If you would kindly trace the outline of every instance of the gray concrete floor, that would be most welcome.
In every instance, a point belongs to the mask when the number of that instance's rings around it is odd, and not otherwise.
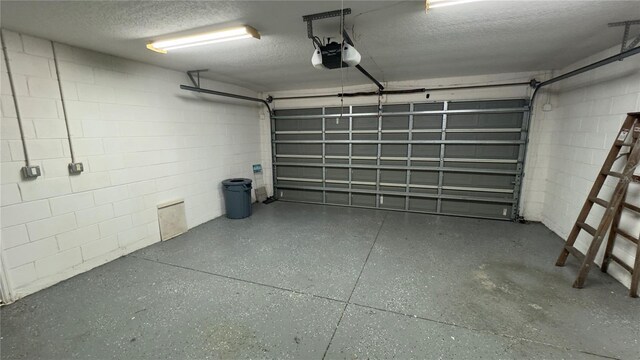
[[[590,274],[586,289],[571,289],[577,266],[573,259],[565,269],[552,266],[563,242],[541,224],[523,224],[278,202],[268,205],[255,205],[253,217],[241,220],[215,219],[177,238],[141,250],[1,308],[1,359],[59,359],[260,358],[330,359],[385,358],[640,358],[640,300],[628,298],[626,288],[597,270]]]

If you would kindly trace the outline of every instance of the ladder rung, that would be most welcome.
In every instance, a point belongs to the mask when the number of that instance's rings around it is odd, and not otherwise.
[[[585,223],[581,222],[577,222],[576,225],[580,228],[586,231],[593,236],[595,236],[596,232],[596,229],[589,225]]]
[[[602,199],[595,197],[589,197],[589,201],[590,201],[599,205],[605,208],[608,208],[610,203]]]
[[[569,253],[575,257],[581,262],[583,262],[585,257],[586,256],[579,251],[579,250],[572,246],[565,246],[565,248]]]
[[[624,205],[627,208],[639,214],[640,214],[640,207],[630,204],[625,202]]]
[[[603,175],[605,175],[615,177],[621,179],[623,179],[624,176],[625,175],[619,172],[607,171],[609,172],[604,172]],[[632,181],[636,182],[640,182],[640,175],[632,175]]]
[[[629,272],[629,273],[633,274],[634,270],[631,266],[627,265],[626,263],[616,256],[612,254],[610,258],[610,259],[614,261],[619,265]]]
[[[629,147],[633,146],[633,143],[625,143],[624,141],[620,141],[618,140],[614,142],[614,146],[623,147]]]
[[[640,245],[639,243],[640,243],[639,239],[636,238],[632,236],[628,233],[623,230],[619,229],[616,229],[617,234],[618,234],[632,242],[636,244],[636,245]]]

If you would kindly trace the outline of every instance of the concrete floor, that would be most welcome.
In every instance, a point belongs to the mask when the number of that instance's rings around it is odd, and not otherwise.
[[[584,290],[570,288],[577,268],[573,259],[565,269],[552,266],[563,242],[541,224],[523,224],[278,202],[268,205],[255,205],[253,217],[241,220],[217,219],[193,229],[178,238],[143,249],[2,308],[0,346],[2,359],[85,358],[89,359],[230,358],[356,359],[361,358],[640,358],[640,300],[628,298],[626,288],[597,270],[592,272]]]

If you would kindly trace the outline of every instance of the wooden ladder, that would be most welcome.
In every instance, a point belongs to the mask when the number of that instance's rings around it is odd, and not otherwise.
[[[564,266],[570,253],[582,262],[575,281],[573,287],[582,289],[589,271],[609,229],[611,227],[606,248],[602,271],[606,271],[610,262],[615,261],[632,274],[630,296],[638,297],[638,282],[640,278],[640,241],[618,227],[623,210],[631,210],[640,214],[640,207],[627,203],[625,199],[630,182],[640,182],[640,176],[634,175],[634,171],[640,162],[640,113],[629,113],[600,171],[576,221],[561,253],[556,262],[556,266]],[[617,234],[636,244],[637,249],[635,261],[633,268],[627,265],[612,253]],[[598,196],[608,176],[620,179],[609,202],[598,197]],[[594,204],[604,207],[605,211],[597,229],[586,223],[587,218]],[[583,254],[574,247],[580,231],[587,231],[593,238],[587,252]],[[626,165],[621,173],[611,171],[616,160],[627,157]],[[629,152],[621,155],[621,149],[629,147]],[[631,143],[625,142],[631,133]]]

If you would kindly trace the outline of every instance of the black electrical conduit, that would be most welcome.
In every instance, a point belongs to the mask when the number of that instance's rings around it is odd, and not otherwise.
[[[384,95],[397,95],[440,91],[473,89],[483,88],[502,87],[530,85],[533,83],[528,81],[526,82],[500,83],[498,84],[472,85],[449,87],[421,88],[394,90],[388,90],[364,92],[342,93],[332,94],[310,95],[270,98],[273,100],[285,100],[308,99],[314,98],[345,97],[373,96]]]

